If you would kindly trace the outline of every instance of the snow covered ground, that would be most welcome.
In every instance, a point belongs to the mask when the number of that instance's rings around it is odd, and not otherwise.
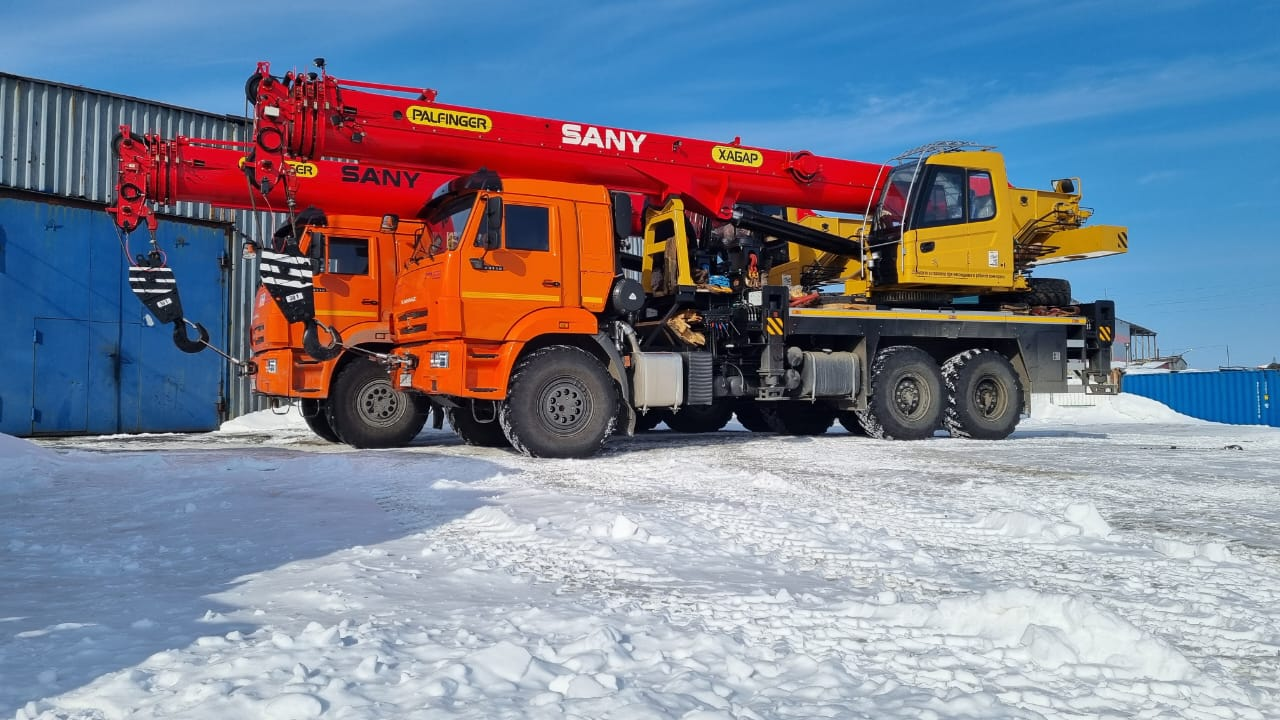
[[[876,442],[834,430],[820,438],[780,438],[728,431],[705,437],[658,432],[611,442],[603,456],[585,461],[529,460],[507,452],[461,446],[448,432],[427,431],[408,449],[358,452],[312,439],[298,417],[251,416],[206,436],[157,435],[27,441],[0,435],[0,718],[690,718],[1280,717],[1280,430],[1196,422],[1140,398],[1122,396],[1095,408],[1041,407],[1009,441]]]

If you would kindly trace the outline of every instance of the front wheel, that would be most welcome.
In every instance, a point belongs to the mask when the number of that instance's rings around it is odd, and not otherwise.
[[[869,437],[902,440],[917,440],[931,437],[941,423],[944,403],[941,372],[933,356],[914,346],[891,346],[877,353],[872,364],[868,408],[859,412],[860,423]]]
[[[1020,420],[1022,407],[1022,386],[1010,361],[998,352],[985,349],[974,349],[957,354],[944,363],[942,370],[947,387],[951,389],[944,415],[944,426],[952,436],[986,440],[1004,439],[1012,433]]]
[[[341,441],[357,448],[377,448],[400,447],[408,444],[424,427],[430,408],[430,400],[416,393],[398,391],[392,384],[387,369],[369,359],[357,358],[344,365],[337,373],[331,387],[330,397],[326,405],[326,417],[331,428]]]
[[[514,448],[529,456],[553,458],[584,458],[596,453],[613,430],[618,412],[618,395],[612,379],[598,359],[579,348],[568,346],[552,346],[535,351],[520,361],[513,372],[508,399],[503,405],[499,417],[506,435]]]

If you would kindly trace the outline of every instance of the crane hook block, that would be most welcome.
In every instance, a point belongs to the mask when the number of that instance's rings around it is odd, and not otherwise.
[[[152,266],[136,265],[129,268],[128,278],[131,290],[162,324],[181,322],[183,314],[176,281],[172,269],[166,266]]]

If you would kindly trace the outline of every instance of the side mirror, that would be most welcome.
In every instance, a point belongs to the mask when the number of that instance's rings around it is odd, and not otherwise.
[[[307,254],[311,260],[313,273],[319,274],[326,271],[325,262],[326,250],[326,238],[324,234],[314,230],[309,232],[310,238],[310,242]]]
[[[486,203],[484,222],[482,230],[483,236],[479,239],[486,250],[495,250],[501,248],[503,213],[503,206],[501,197],[489,197]]]
[[[1072,178],[1062,179],[1054,180],[1052,184],[1055,191],[1064,194],[1075,194],[1077,191],[1078,182]]]
[[[397,230],[399,222],[398,216],[393,214],[387,214],[382,216],[380,228],[382,232],[392,233]]]
[[[616,240],[620,241],[632,235],[633,217],[631,195],[621,192],[611,191],[610,195],[612,207],[613,230]]]

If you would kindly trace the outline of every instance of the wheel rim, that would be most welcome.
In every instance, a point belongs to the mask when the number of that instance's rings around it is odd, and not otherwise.
[[[893,399],[894,407],[903,417],[912,420],[920,418],[929,405],[929,391],[923,379],[915,375],[909,375],[899,379],[894,388]]]
[[[592,414],[592,399],[584,384],[572,377],[561,377],[554,379],[544,387],[539,400],[540,417],[547,427],[557,434],[565,436],[574,434],[587,423]]]
[[[973,400],[975,408],[983,419],[994,419],[1003,415],[1007,407],[1008,400],[997,379],[991,376],[984,376],[975,384]]]
[[[396,423],[404,413],[405,405],[401,396],[391,386],[389,381],[378,380],[366,384],[359,396],[358,411],[362,421],[372,426],[387,427]]]

